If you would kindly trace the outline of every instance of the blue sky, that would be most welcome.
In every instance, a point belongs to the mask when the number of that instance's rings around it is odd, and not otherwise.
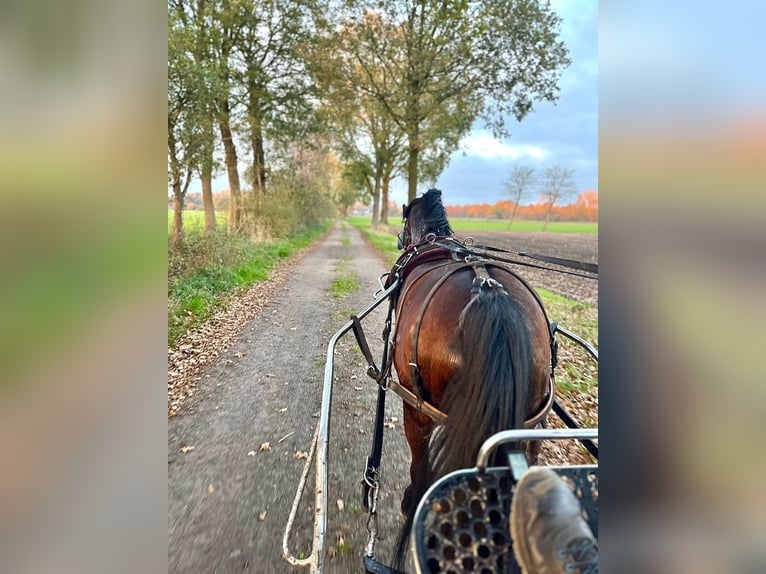
[[[562,163],[574,169],[577,192],[598,187],[598,0],[552,0],[553,9],[562,17],[561,35],[570,51],[571,65],[563,71],[559,84],[560,89],[559,100],[555,105],[548,102],[536,102],[535,110],[520,123],[512,118],[507,124],[511,133],[511,138],[499,140],[478,126],[461,142],[461,149],[453,154],[449,165],[436,182],[436,187],[443,190],[445,204],[493,203],[506,198],[503,192],[503,183],[516,163],[530,165],[541,171],[552,163]],[[402,176],[392,182],[391,197],[399,204],[406,203],[406,182]],[[213,182],[214,192],[229,188],[225,173],[221,173]],[[190,192],[200,192],[200,183],[196,179],[190,186]],[[536,194],[532,193],[526,202],[535,201]],[[424,183],[418,193],[424,192],[427,188]]]

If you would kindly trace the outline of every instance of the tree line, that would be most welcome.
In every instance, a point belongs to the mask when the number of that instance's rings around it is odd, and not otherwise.
[[[426,0],[168,0],[168,184],[174,209],[173,242],[183,240],[182,212],[191,179],[200,178],[206,230],[216,229],[211,179],[225,170],[229,186],[228,233],[246,232],[260,226],[279,234],[320,219],[332,208],[346,209],[360,199],[373,202],[373,223],[387,223],[390,182],[399,175],[407,179],[409,202],[415,197],[420,183],[433,183],[476,121],[482,121],[498,136],[509,136],[508,121],[524,119],[536,101],[556,101],[561,71],[570,63],[567,48],[559,37],[560,19],[547,2],[536,0],[450,1]]]
[[[511,200],[504,200],[498,201],[493,204],[445,205],[449,217],[464,218],[500,219],[509,220],[508,229],[511,229],[514,220],[549,221],[567,221],[598,222],[598,192],[594,190],[585,190],[577,196],[574,202],[561,205],[553,205],[542,196],[538,197],[536,202],[527,204],[519,204]]]

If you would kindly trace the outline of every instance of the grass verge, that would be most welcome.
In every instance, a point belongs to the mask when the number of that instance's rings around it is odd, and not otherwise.
[[[242,289],[247,289],[257,282],[267,280],[274,265],[278,262],[288,258],[300,249],[308,245],[328,229],[328,225],[303,232],[290,238],[268,243],[254,243],[243,237],[228,235],[222,232],[209,235],[190,233],[181,247],[168,249],[168,346],[173,348],[181,336],[210,317],[218,309],[223,307],[232,295]]]
[[[598,386],[598,365],[580,345],[562,336],[557,336],[559,348],[558,352],[559,364],[555,373],[557,390],[565,399],[574,392],[586,394],[594,394]],[[557,322],[570,331],[584,339],[598,350],[598,310],[595,305],[572,300],[539,288],[538,293],[543,301],[549,320]]]

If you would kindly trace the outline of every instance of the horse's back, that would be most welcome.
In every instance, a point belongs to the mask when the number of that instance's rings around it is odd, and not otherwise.
[[[441,400],[445,385],[452,377],[462,360],[461,348],[470,347],[470,342],[460,343],[460,317],[472,298],[472,286],[477,275],[473,267],[462,261],[452,261],[413,273],[406,281],[397,308],[397,326],[394,358],[400,378],[411,362],[417,364],[421,381],[437,405]],[[487,263],[485,267],[490,277],[502,284],[509,297],[516,301],[525,317],[531,345],[535,351],[535,372],[550,372],[550,352],[548,324],[543,308],[532,290],[522,279],[505,267]]]

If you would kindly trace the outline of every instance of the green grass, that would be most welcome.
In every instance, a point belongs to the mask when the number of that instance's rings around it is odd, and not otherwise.
[[[351,554],[353,550],[353,544],[345,539],[341,538],[337,544],[337,549],[338,555],[342,556]]]
[[[204,230],[205,216],[204,211],[198,210],[183,210],[184,233],[202,232]],[[228,211],[220,210],[215,211],[217,229],[226,230],[228,223]],[[168,209],[168,233],[172,233],[173,218],[174,214],[172,209]]]
[[[279,261],[288,258],[326,231],[326,226],[301,233],[290,238],[268,243],[254,243],[243,237],[233,236],[220,232],[208,236],[198,233],[189,233],[183,246],[168,249],[168,346],[174,347],[181,336],[207,319],[218,309],[224,307],[232,295],[242,289],[247,289],[257,282],[269,279],[271,268]]]
[[[559,363],[555,371],[557,392],[566,400],[572,392],[595,394],[598,386],[598,366],[583,347],[563,336],[557,336],[559,347],[558,353]],[[572,300],[541,289],[537,289],[550,320],[558,322],[563,327],[589,342],[598,350],[598,310],[595,305]]]
[[[335,267],[336,276],[330,286],[325,290],[333,299],[340,299],[346,297],[347,295],[361,287],[356,275],[352,270],[347,267],[351,259],[350,257],[342,257],[336,262]]]
[[[343,298],[352,292],[360,288],[360,285],[356,279],[356,277],[352,275],[345,275],[340,277],[336,277],[330,287],[326,290],[331,297],[337,299]]]

